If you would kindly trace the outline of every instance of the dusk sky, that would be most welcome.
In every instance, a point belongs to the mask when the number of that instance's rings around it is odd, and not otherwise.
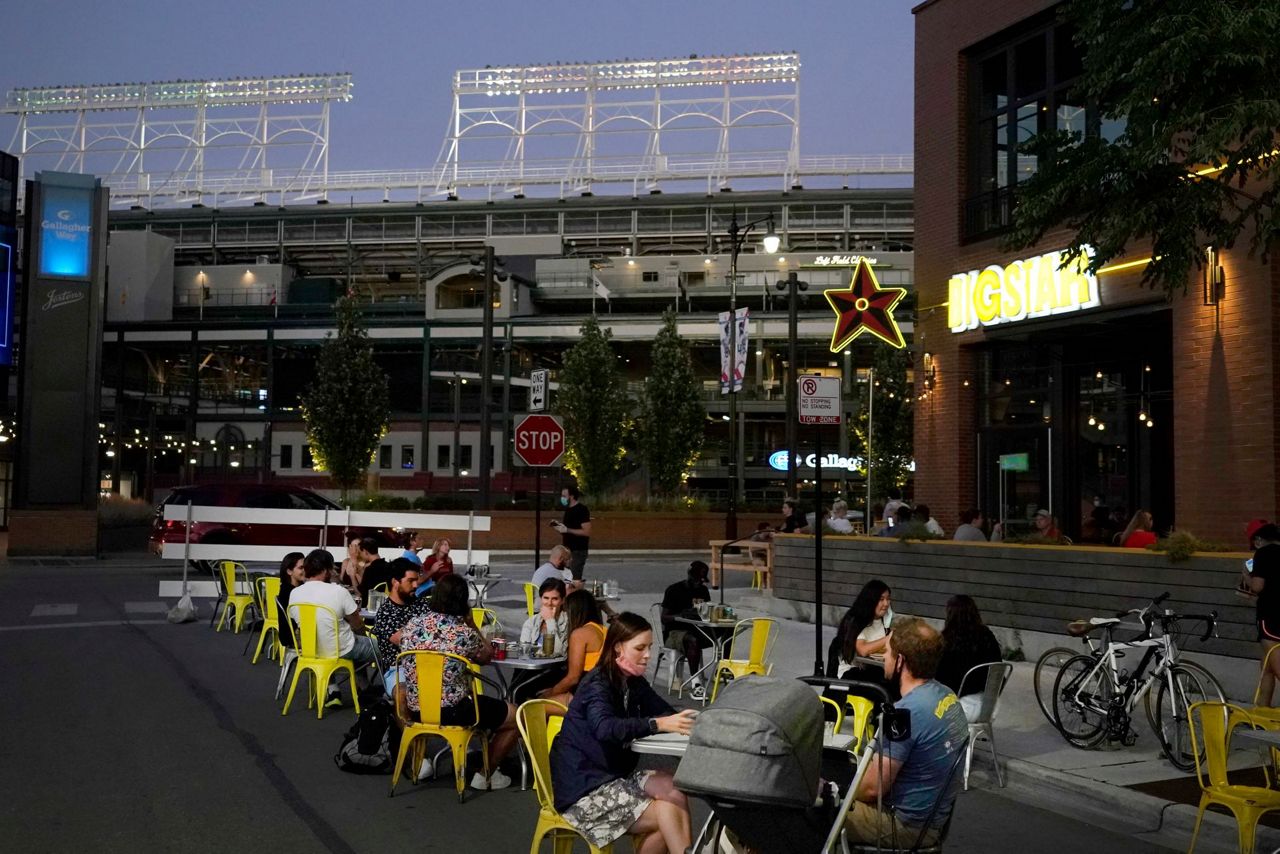
[[[906,154],[911,152],[913,21],[908,0],[851,0],[792,3],[704,0],[633,3],[550,0],[456,3],[426,2],[247,2],[243,0],[144,2],[137,0],[65,0],[16,6],[0,29],[0,89],[66,84],[128,82],[350,71],[354,81],[354,99],[333,107],[330,166],[334,169],[421,168],[434,164],[450,113],[450,81],[454,69],[498,65],[796,51],[801,55],[801,154]],[[0,116],[0,147],[9,147],[14,124]]]

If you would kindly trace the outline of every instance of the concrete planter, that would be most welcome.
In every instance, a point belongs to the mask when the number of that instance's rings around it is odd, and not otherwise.
[[[1186,561],[1171,563],[1165,554],[1143,550],[1097,547],[962,543],[947,540],[901,543],[894,539],[823,536],[824,620],[843,614],[867,579],[880,578],[892,588],[895,611],[942,621],[947,599],[962,592],[975,598],[987,624],[1020,633],[1046,633],[1068,642],[1063,630],[1069,620],[1107,615],[1142,606],[1164,591],[1171,594],[1166,606],[1181,613],[1219,612],[1218,637],[1199,643],[1203,623],[1185,623],[1179,646],[1190,651],[1257,660],[1258,654],[1253,604],[1233,593],[1247,553],[1198,554]],[[790,535],[776,537],[775,595],[779,606],[811,618],[814,595],[814,538]]]

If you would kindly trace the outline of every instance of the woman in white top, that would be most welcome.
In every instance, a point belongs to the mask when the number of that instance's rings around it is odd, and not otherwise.
[[[551,654],[557,656],[566,655],[568,633],[566,616],[562,612],[562,606],[566,591],[565,583],[560,579],[552,578],[543,582],[539,589],[540,605],[539,611],[525,621],[521,629],[520,640],[521,644],[532,644],[542,649],[546,649],[545,642],[549,639],[551,646]]]
[[[882,580],[872,579],[865,584],[852,605],[842,619],[836,636],[829,650],[828,675],[835,677],[839,662],[853,666],[857,657],[865,658],[884,654],[890,627],[885,623],[891,612],[891,596],[889,588]]]

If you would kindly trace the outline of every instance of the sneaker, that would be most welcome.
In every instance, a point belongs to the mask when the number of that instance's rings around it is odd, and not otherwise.
[[[482,772],[477,772],[473,777],[471,781],[471,788],[479,790],[496,790],[508,788],[512,785],[512,779],[504,774],[499,770],[495,769],[487,780]]]
[[[707,696],[705,687],[703,683],[699,681],[692,683],[690,690],[690,695],[692,699],[700,701],[705,700]]]
[[[416,780],[420,782],[434,777],[434,767],[433,760],[427,756],[423,758]]]
[[[344,705],[341,696],[336,692],[334,693],[328,693],[324,708],[340,708]]]

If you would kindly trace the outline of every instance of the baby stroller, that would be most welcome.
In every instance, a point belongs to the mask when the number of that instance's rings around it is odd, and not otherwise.
[[[894,710],[882,686],[816,677],[804,681],[770,677],[750,677],[734,681],[723,691],[716,704],[701,713],[674,778],[679,790],[706,801],[713,811],[690,849],[696,854],[715,851],[724,828],[730,830],[741,844],[762,852],[804,852],[814,854],[850,850],[840,834],[857,789],[875,751],[888,738],[907,736],[910,716]],[[834,683],[851,692],[872,698],[877,704],[877,738],[868,740],[851,785],[839,802],[830,791],[819,796],[823,733],[823,709],[817,694],[807,682],[821,687]],[[890,850],[918,850],[926,832],[922,829],[919,839],[899,840]],[[933,814],[924,828],[934,826]]]

